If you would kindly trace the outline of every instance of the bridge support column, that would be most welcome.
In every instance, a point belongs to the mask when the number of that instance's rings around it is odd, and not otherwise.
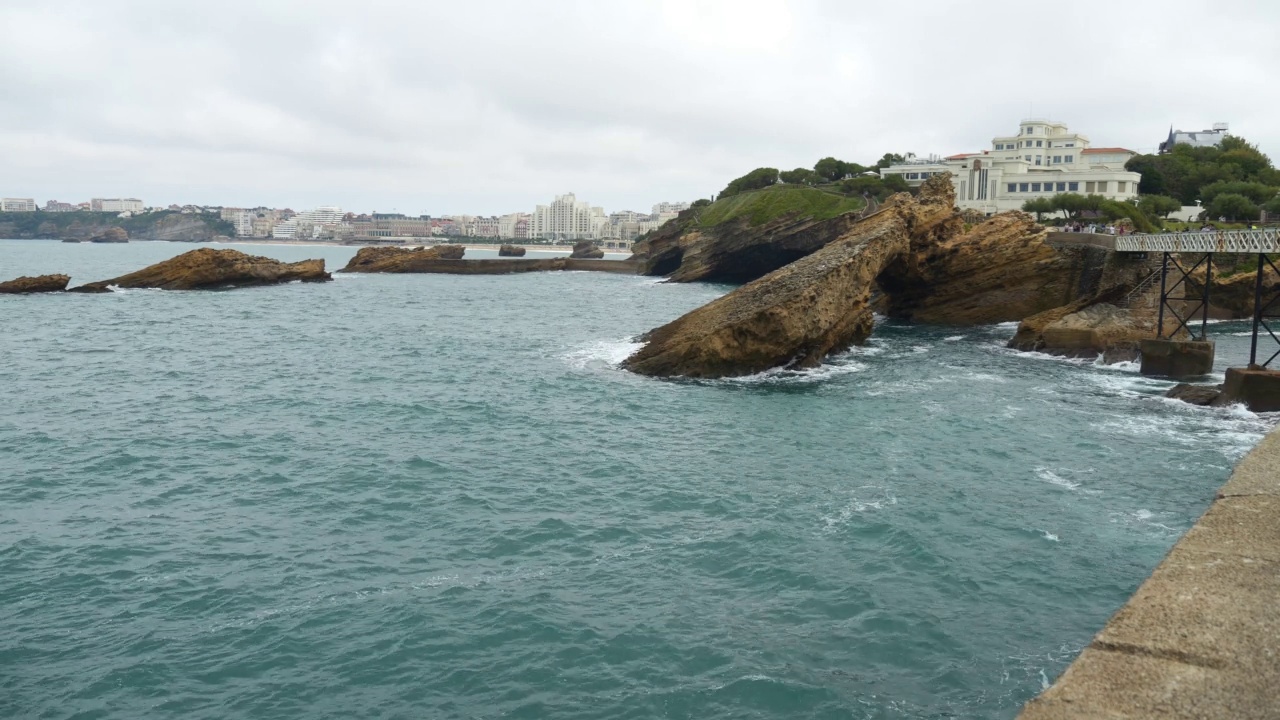
[[[1227,368],[1222,393],[1214,404],[1244,403],[1252,412],[1272,412],[1280,410],[1280,372],[1256,366],[1247,368]]]
[[[1205,375],[1212,371],[1215,355],[1215,344],[1211,341],[1152,339],[1140,341],[1141,361],[1140,373],[1144,375],[1182,379],[1193,378]]]

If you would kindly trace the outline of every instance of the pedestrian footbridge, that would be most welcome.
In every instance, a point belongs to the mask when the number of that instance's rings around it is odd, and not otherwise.
[[[1209,232],[1193,232],[1110,236],[1114,242],[1114,249],[1119,252],[1232,253],[1241,254],[1280,253],[1280,228],[1246,230],[1220,230]],[[1069,233],[1055,233],[1052,235],[1072,235]]]

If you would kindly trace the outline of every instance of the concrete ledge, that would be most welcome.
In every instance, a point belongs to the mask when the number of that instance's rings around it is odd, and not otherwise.
[[[1280,432],[1272,432],[1239,465],[1208,510],[1054,685],[1025,706],[1021,720],[1146,719],[1280,719]]]

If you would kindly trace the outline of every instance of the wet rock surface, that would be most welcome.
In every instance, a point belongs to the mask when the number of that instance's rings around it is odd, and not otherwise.
[[[112,286],[126,288],[153,288],[177,290],[215,289],[280,284],[294,281],[315,282],[332,280],[331,275],[325,271],[325,262],[321,258],[285,264],[272,258],[253,256],[235,250],[202,248],[185,253],[130,274],[73,288],[71,292],[109,292]]]
[[[499,257],[523,257],[526,253],[526,248],[515,245],[505,244],[500,246],[498,253]]]
[[[111,227],[101,233],[91,237],[89,241],[93,243],[127,243],[129,240],[129,235],[123,228],[115,227]]]
[[[592,241],[580,241],[575,244],[569,257],[573,259],[604,259],[604,251]]]
[[[1222,392],[1222,385],[1209,386],[1180,383],[1165,393],[1165,397],[1180,400],[1194,405],[1203,406],[1211,405],[1218,399]]]
[[[0,282],[0,294],[21,294],[59,292],[64,291],[70,280],[69,276],[61,274],[51,274],[39,276],[24,276],[5,282]]]
[[[448,244],[417,248],[385,247],[375,246],[361,248],[339,272],[399,273],[433,272],[428,269],[436,260],[459,260],[464,256],[465,246]]]

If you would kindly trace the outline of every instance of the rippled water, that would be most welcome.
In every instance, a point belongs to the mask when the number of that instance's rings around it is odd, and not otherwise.
[[[209,293],[133,292],[0,298],[0,718],[501,718],[1010,718],[1072,659],[1206,506],[1237,460],[1272,423],[1242,410],[1202,410],[1157,397],[1169,384],[1140,378],[1132,367],[1104,368],[1004,350],[1014,326],[939,329],[882,323],[871,343],[816,370],[706,383],[640,379],[616,369],[633,336],[724,293],[724,286],[658,284],[653,279],[585,273],[502,276],[340,276],[335,282]],[[0,278],[65,270],[77,283],[113,276],[190,248],[162,242],[107,246],[0,240]],[[352,250],[260,246],[250,250],[290,260],[319,255],[340,267]],[[1240,361],[1248,346],[1240,325],[1219,325],[1219,365]]]

